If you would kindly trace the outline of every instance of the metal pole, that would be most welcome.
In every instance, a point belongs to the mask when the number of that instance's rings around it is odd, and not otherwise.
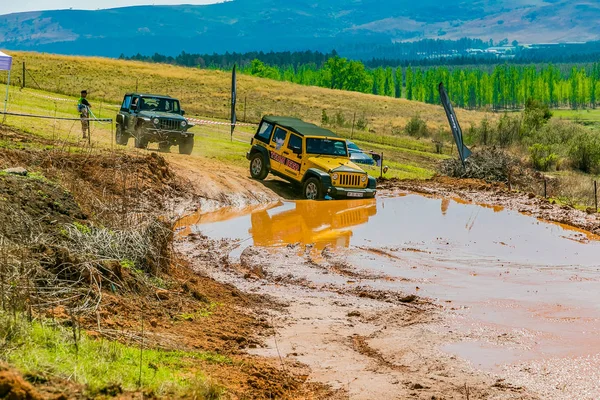
[[[351,139],[353,139],[353,135],[355,127],[356,113],[357,112],[354,112],[353,119],[351,135]]]
[[[247,100],[247,96],[245,96],[244,99],[244,117],[243,121],[246,122],[247,122],[246,117],[246,112]]]
[[[136,78],[136,91],[135,89],[136,93],[138,93],[138,86],[139,78]]]
[[[23,72],[22,83],[22,88],[25,88],[26,86],[26,65],[24,61],[23,60],[22,67]]]
[[[9,97],[9,90],[11,74],[11,70],[9,70],[8,73],[8,78],[6,91],[6,95],[4,105],[4,111],[5,115],[4,116],[4,120],[6,117],[7,105]]]

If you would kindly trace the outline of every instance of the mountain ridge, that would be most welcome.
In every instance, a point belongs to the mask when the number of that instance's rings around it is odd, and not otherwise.
[[[97,55],[115,57],[121,54],[152,54],[156,52],[169,55],[178,54],[182,51],[208,53],[212,52],[268,50],[328,50],[351,43],[388,43],[429,38],[454,39],[465,37],[500,40],[506,38],[523,42],[582,42],[600,39],[600,30],[595,29],[595,23],[600,17],[600,4],[588,0],[575,3],[564,0],[496,0],[446,1],[422,0],[416,4],[410,0],[354,0],[350,2],[339,0],[290,0],[283,4],[277,0],[235,0],[211,5],[140,6],[91,11],[75,10],[40,11],[4,15],[0,16],[0,41],[6,49],[43,51],[65,54]]]

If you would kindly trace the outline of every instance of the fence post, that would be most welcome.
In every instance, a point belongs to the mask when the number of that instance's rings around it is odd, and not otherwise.
[[[544,197],[547,199],[548,198],[547,193],[547,181],[545,177],[544,180]]]
[[[597,186],[597,182],[595,179],[594,184],[594,194],[595,204],[596,214],[598,211],[598,197]]]
[[[244,123],[247,122],[246,118],[246,114],[247,100],[247,96],[245,96],[244,99],[244,120],[243,118]]]
[[[25,88],[26,86],[26,66],[25,61],[23,61],[22,66],[23,75],[22,78],[22,88]]]
[[[355,127],[356,113],[357,112],[354,112],[353,119],[351,135],[351,139],[353,139],[353,135]]]
[[[381,155],[380,170],[380,179],[384,178],[383,177],[383,168],[384,158],[384,154],[382,151]]]

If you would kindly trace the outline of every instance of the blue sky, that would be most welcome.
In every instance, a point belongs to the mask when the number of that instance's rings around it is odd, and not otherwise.
[[[155,1],[141,0],[100,0],[87,2],[83,1],[65,0],[23,0],[19,1],[13,0],[0,0],[0,15],[18,12],[58,9],[67,9],[71,8],[78,9],[87,9],[110,8],[138,5],[142,5],[183,4],[207,4],[221,2],[218,0],[159,0]]]

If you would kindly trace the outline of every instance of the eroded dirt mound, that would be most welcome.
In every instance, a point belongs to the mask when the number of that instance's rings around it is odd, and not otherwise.
[[[30,383],[26,382],[20,375],[9,369],[5,364],[0,364],[0,398],[10,400],[42,400],[43,398],[33,387]]]
[[[59,236],[62,225],[84,220],[87,218],[76,203],[72,195],[59,186],[48,181],[39,174],[24,176],[11,175],[2,173],[0,177],[0,234],[12,241],[22,241],[40,235]]]

